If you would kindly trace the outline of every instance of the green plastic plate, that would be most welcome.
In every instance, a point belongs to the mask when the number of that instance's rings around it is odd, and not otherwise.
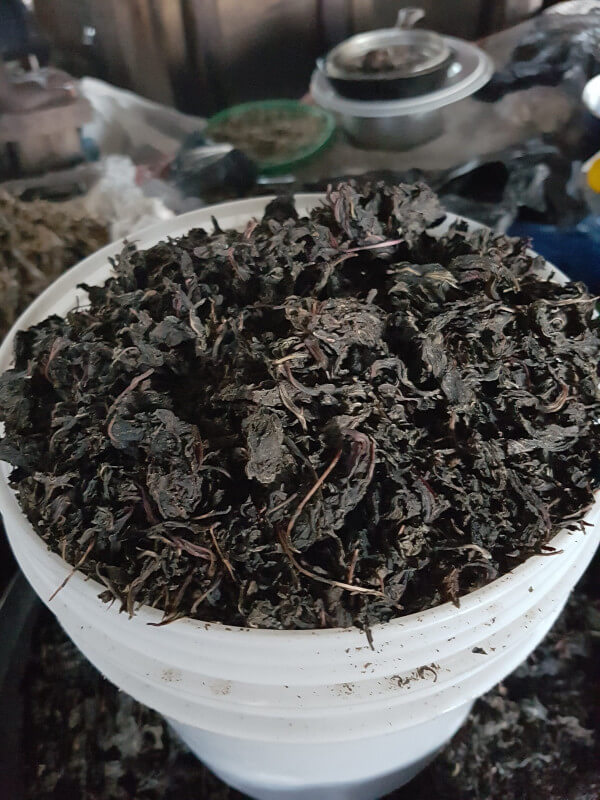
[[[302,117],[308,116],[317,117],[323,121],[322,129],[313,141],[282,157],[256,161],[261,173],[267,175],[282,174],[288,172],[294,167],[309,160],[325,149],[330,143],[334,134],[336,125],[333,115],[317,107],[309,105],[293,100],[281,100],[277,99],[244,103],[226,109],[214,115],[208,120],[204,133],[207,139],[213,141],[211,133],[218,125],[233,118],[242,117],[249,112],[258,110],[279,111],[286,115]]]

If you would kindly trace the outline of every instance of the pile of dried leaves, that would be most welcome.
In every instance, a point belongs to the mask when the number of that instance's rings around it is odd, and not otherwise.
[[[476,703],[468,722],[429,768],[410,784],[390,796],[388,800],[539,800],[596,800],[600,795],[600,679],[597,666],[600,659],[600,559],[588,572],[587,586],[574,592],[565,611],[545,641],[511,677]],[[111,686],[87,662],[48,614],[38,629],[24,691],[26,702],[24,745],[28,800],[163,800],[242,800],[242,796],[218,781],[173,736],[162,718]]]
[[[311,112],[311,108],[304,112],[301,105],[298,111],[278,108],[254,108],[245,110],[218,122],[212,123],[208,126],[210,139],[217,142],[227,142],[257,161],[283,160],[297,156],[299,152],[319,142],[326,127],[326,119]]]
[[[76,217],[59,206],[45,201],[22,202],[8,193],[0,191],[0,341],[23,310],[55,279],[68,268],[107,243],[108,235],[106,226],[89,218]]]
[[[16,466],[12,479],[26,513],[49,546],[105,585],[104,599],[116,598],[132,613],[137,602],[158,606],[170,620],[182,614],[234,624],[279,628],[368,624],[451,600],[507,571],[534,552],[553,552],[546,542],[565,522],[578,520],[593,500],[600,447],[598,367],[600,344],[593,299],[581,284],[560,285],[539,276],[540,263],[526,252],[526,243],[484,231],[469,234],[461,223],[438,239],[427,230],[444,216],[435,196],[423,185],[357,187],[341,183],[309,217],[299,218],[290,201],[273,201],[261,221],[251,220],[243,232],[198,230],[140,253],[128,246],[115,264],[116,276],[101,287],[88,287],[90,304],[61,319],[53,317],[17,337],[15,369],[0,377],[0,417],[7,425],[0,456]]]

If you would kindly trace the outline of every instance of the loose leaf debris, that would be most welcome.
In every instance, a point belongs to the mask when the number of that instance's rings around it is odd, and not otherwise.
[[[4,191],[0,191],[0,342],[20,313],[53,281],[64,271],[108,242],[107,227],[91,219],[66,213],[59,205],[43,201],[23,202]]]
[[[45,321],[16,338],[16,367],[0,377],[0,417],[7,425],[0,456],[16,466],[11,478],[25,512],[50,547],[107,588],[102,596],[132,613],[141,602],[163,609],[166,622],[181,616],[269,628],[309,628],[356,624],[366,626],[451,600],[498,577],[534,553],[554,554],[547,541],[565,524],[574,525],[590,505],[597,482],[599,445],[598,324],[592,317],[595,301],[578,282],[562,286],[540,276],[541,260],[528,254],[525,242],[455,224],[440,239],[429,230],[445,216],[433,193],[423,185],[338,185],[309,216],[300,218],[289,199],[273,200],[261,221],[250,221],[244,232],[198,229],[140,252],[128,245],[114,264],[116,275],[103,286],[87,287],[90,305]]]

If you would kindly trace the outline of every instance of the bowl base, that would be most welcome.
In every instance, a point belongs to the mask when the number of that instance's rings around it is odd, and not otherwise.
[[[375,800],[407,783],[430,762],[464,722],[473,706],[471,701],[424,723],[380,736],[357,740],[313,743],[252,741],[213,733],[167,718],[172,729],[199,759],[220,778],[234,788],[257,800],[349,800]]]

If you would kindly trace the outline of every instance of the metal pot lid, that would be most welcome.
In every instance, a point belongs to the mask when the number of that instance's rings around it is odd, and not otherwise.
[[[419,96],[395,100],[375,101],[354,100],[342,97],[333,88],[324,72],[320,68],[314,71],[311,82],[311,94],[318,105],[328,110],[349,116],[377,118],[398,116],[433,111],[470,96],[488,82],[494,70],[493,62],[487,54],[475,45],[458,38],[446,36],[442,38],[454,55],[454,60],[448,68],[447,77],[443,86],[439,89]]]
[[[359,34],[350,38],[334,48],[325,59],[324,68],[328,77],[355,80],[369,81],[416,77],[442,68],[450,55],[450,49],[444,37],[430,31],[409,29],[381,29]]]

